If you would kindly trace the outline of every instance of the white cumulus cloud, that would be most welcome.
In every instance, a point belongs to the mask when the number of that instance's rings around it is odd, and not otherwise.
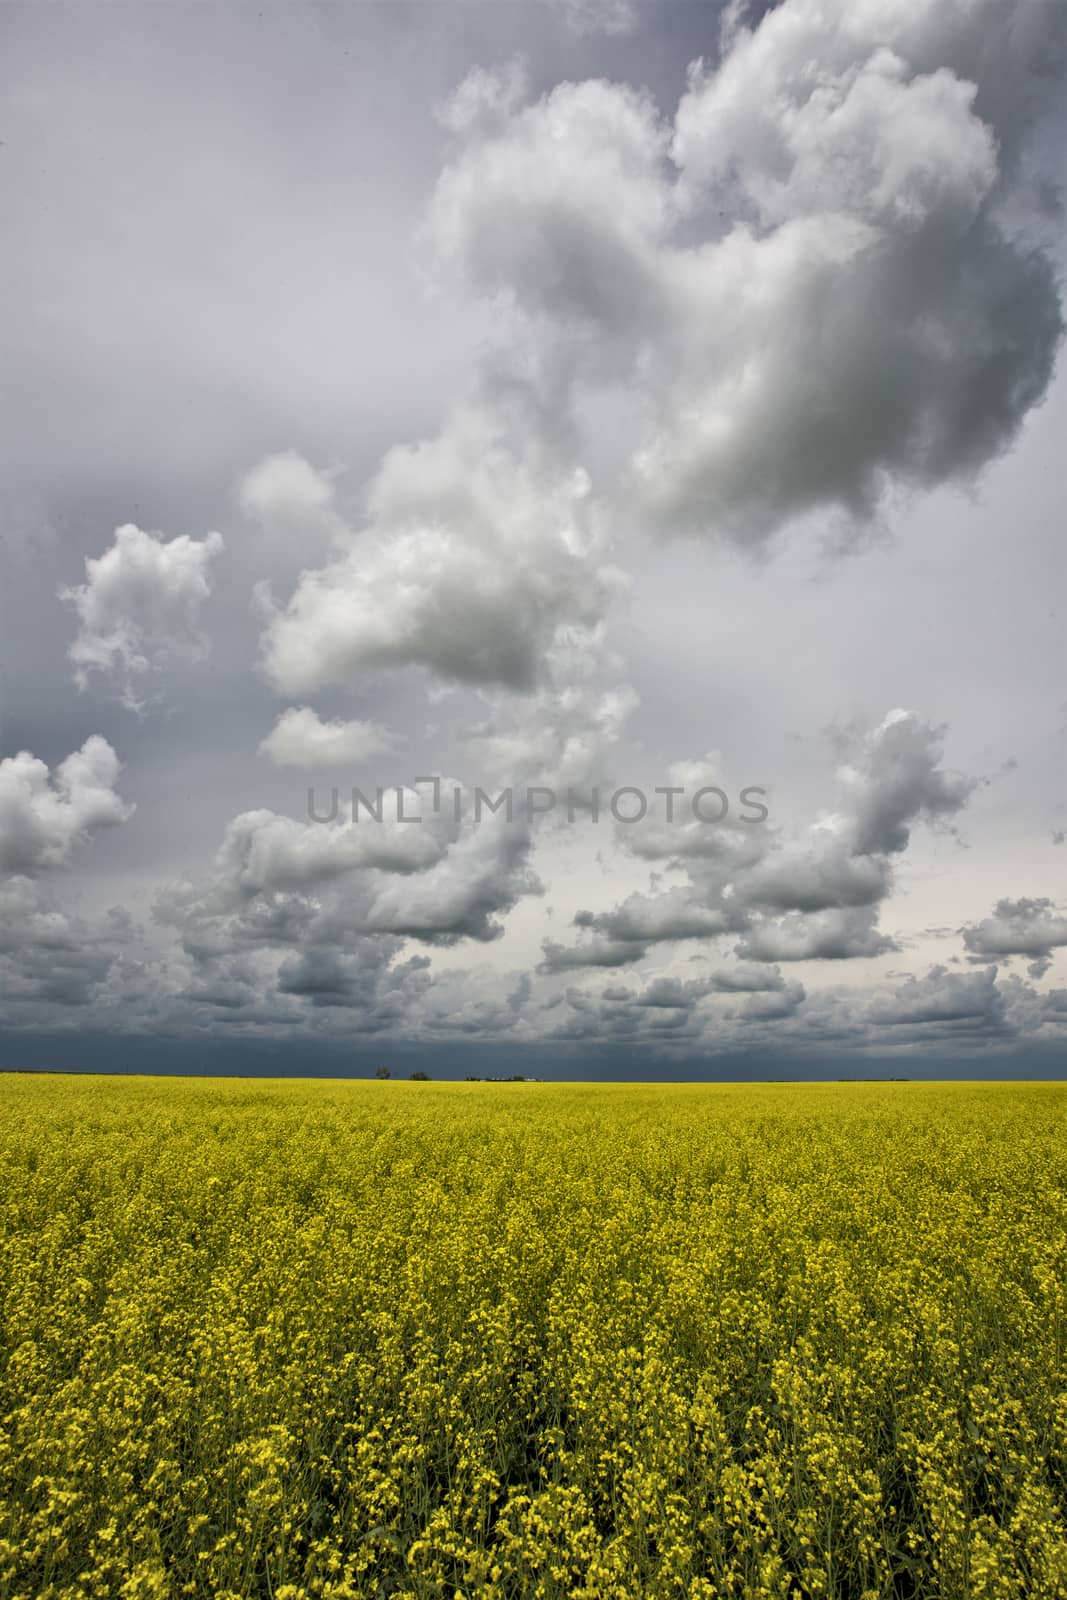
[[[436,189],[431,228],[439,253],[464,283],[506,311],[506,363],[554,420],[592,391],[629,392],[637,420],[631,451],[631,498],[650,529],[707,534],[757,546],[806,513],[829,510],[848,531],[877,517],[889,493],[967,479],[1008,445],[1048,385],[1063,324],[1051,262],[1002,220],[1002,191],[1023,127],[1042,101],[1024,75],[1054,52],[1059,12],[1043,0],[857,5],[848,0],[788,0],[750,29],[732,24],[717,65],[696,64],[672,122],[632,87],[600,81],[561,84],[529,105],[498,95],[496,120],[470,124]]]
[[[85,687],[94,671],[115,682],[122,701],[134,710],[143,706],[143,681],[169,657],[195,659],[207,653],[208,643],[199,628],[200,609],[210,595],[209,565],[223,548],[222,535],[213,531],[200,541],[183,534],[170,540],[128,523],[116,529],[113,544],[100,558],[86,558],[86,583],[61,590],[61,597],[74,608],[80,627],[68,652],[79,688]]]
[[[132,814],[133,806],[123,801],[114,788],[120,771],[119,759],[108,741],[95,734],[51,772],[46,763],[26,750],[0,762],[0,873],[29,876],[67,861],[74,849],[100,830],[120,825]]]
[[[279,692],[301,694],[334,684],[350,685],[374,670],[419,664],[451,682],[529,689],[538,682],[545,656],[562,629],[595,630],[613,591],[614,573],[595,559],[596,536],[585,475],[579,471],[558,472],[515,457],[482,412],[469,411],[456,416],[438,438],[414,447],[398,447],[387,455],[369,493],[370,526],[352,539],[350,551],[326,567],[305,571],[286,606],[270,609],[262,641],[264,669]]]
[[[311,707],[289,708],[280,715],[270,733],[260,744],[259,750],[277,766],[313,769],[344,766],[391,749],[396,742],[396,737],[374,722],[355,720],[322,720]]]

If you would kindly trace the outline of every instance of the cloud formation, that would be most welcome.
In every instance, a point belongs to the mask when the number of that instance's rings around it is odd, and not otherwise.
[[[527,863],[532,839],[527,825],[493,817],[476,826],[444,805],[434,810],[432,789],[401,792],[398,805],[382,803],[380,821],[361,809],[327,822],[301,822],[264,809],[239,815],[228,825],[209,875],[168,885],[156,896],[155,913],[160,924],[175,931],[189,969],[181,991],[194,1002],[253,1020],[280,1004],[284,1015],[300,1017],[299,1004],[305,1000],[316,1008],[359,1008],[366,1003],[382,1023],[381,993],[412,985],[420,992],[428,983],[425,957],[401,959],[405,940],[443,948],[467,939],[487,944],[502,936],[504,916],[523,896],[540,893],[541,885]]]
[[[260,744],[259,751],[279,767],[318,769],[347,766],[391,749],[396,737],[374,722],[351,720],[323,721],[312,708],[304,706],[290,709],[280,715],[270,733]]]
[[[1030,959],[1029,973],[1034,978],[1042,978],[1051,965],[1053,951],[1067,946],[1067,915],[1058,912],[1052,900],[1043,896],[1039,898],[1002,899],[997,902],[991,915],[979,923],[963,928],[963,943],[972,960],[983,961],[1023,956]]]
[[[106,740],[95,734],[51,772],[45,763],[26,751],[0,761],[0,874],[32,876],[68,861],[75,848],[88,842],[96,832],[117,826],[128,819],[134,808],[122,800],[114,788],[121,768],[116,753]]]
[[[761,824],[707,825],[692,817],[670,824],[661,813],[621,833],[621,839],[639,858],[664,860],[687,874],[688,884],[649,894],[633,894],[612,911],[579,913],[574,922],[588,936],[570,949],[552,940],[545,943],[544,970],[555,971],[586,965],[619,965],[644,958],[652,944],[739,935],[736,953],[744,962],[834,961],[882,955],[897,948],[894,939],[878,930],[879,908],[892,891],[895,859],[906,851],[915,825],[943,826],[964,807],[978,783],[941,764],[946,729],[926,723],[914,713],[897,709],[868,731],[852,730],[852,757],[838,768],[840,807],[819,817],[799,838],[789,839]],[[683,762],[671,770],[674,782],[712,781],[715,767]]]
[[[116,528],[113,544],[100,558],[86,558],[86,583],[64,589],[61,596],[74,609],[80,626],[68,652],[79,688],[85,688],[94,672],[113,682],[123,703],[135,711],[143,708],[143,681],[171,656],[192,661],[207,654],[208,642],[199,628],[199,613],[210,592],[209,565],[224,547],[221,534],[213,531],[200,541],[181,535],[168,541],[159,533],[148,533],[131,523]]]
[[[15,744],[60,754],[76,743],[57,585],[89,551],[84,583],[65,590],[74,676],[142,711],[166,682],[175,715],[133,729],[129,750],[142,810],[125,861],[108,845],[132,906],[155,894],[155,926],[111,910],[101,861],[71,870],[80,847],[129,816],[110,743],[95,737],[54,770],[25,751],[0,763],[0,1015],[7,1026],[307,1040],[504,1041],[550,1049],[553,1061],[629,1047],[649,1064],[743,1049],[761,1061],[883,1048],[905,1060],[1062,1043],[1064,915],[1037,880],[1024,900],[1000,900],[1023,828],[1057,823],[1047,684],[1058,641],[1044,591],[1059,551],[1051,479],[1062,387],[975,504],[948,493],[924,508],[916,491],[963,485],[1012,445],[1046,393],[1061,337],[1053,163],[1062,139],[1063,0],[808,0],[667,9],[620,0],[551,0],[550,6],[497,8],[477,48],[522,65],[472,67],[468,19],[446,2],[425,38],[391,7],[333,8],[310,31],[280,13],[262,27],[220,16],[218,51],[162,13],[95,53],[105,20],[60,49],[44,12],[19,33],[13,152],[36,147],[22,116],[62,129],[72,104],[87,138],[25,168],[13,259],[43,313],[13,331],[23,359],[1,536],[17,547]],[[462,790],[514,788],[516,819],[461,816],[404,790],[406,815],[316,822],[283,814],[296,770],[375,781],[369,761],[404,742],[407,773],[459,770]],[[707,750],[710,723],[731,764],[771,781],[771,821],[746,820],[715,754],[674,763],[671,785],[729,789],[730,811],[719,826],[655,801],[643,821],[612,829],[605,796],[662,772],[672,752]],[[233,532],[174,540],[126,522],[101,556],[95,530],[163,504],[187,527],[215,527],[233,483]],[[961,929],[955,825],[968,806],[967,906],[996,905]],[[53,447],[31,421],[59,404],[85,418]],[[95,225],[134,191],[148,199],[136,233]],[[258,91],[282,60],[292,91],[280,123]],[[527,786],[553,789],[559,806],[534,824],[519,819]],[[190,126],[177,61],[200,70],[203,116]],[[209,616],[221,686],[175,668],[205,653]],[[1018,741],[1011,839],[995,801],[1013,781],[1004,740]],[[815,541],[854,551],[811,580]],[[829,760],[812,730],[854,716]],[[60,286],[54,267],[78,250],[86,270]],[[901,695],[921,709],[866,719]],[[204,273],[198,240],[226,239]],[[901,650],[902,615],[925,648]],[[870,538],[884,519],[900,541]]]
[[[648,525],[760,545],[797,517],[819,509],[840,515],[842,535],[873,520],[891,491],[967,479],[1006,447],[1047,387],[1063,326],[1053,268],[1031,242],[1014,236],[1000,214],[1003,147],[1010,155],[1041,96],[997,94],[1000,74],[1019,80],[1057,49],[1063,18],[1054,4],[996,0],[948,7],[933,3],[858,7],[843,0],[789,0],[746,29],[731,7],[717,64],[698,63],[671,122],[645,93],[602,81],[563,84],[529,105],[480,84],[484,116],[464,120],[459,150],[437,185],[431,231],[442,258],[472,290],[510,309],[514,374],[559,429],[558,412],[592,389],[625,386],[637,415],[631,482]]]
[[[115,788],[121,768],[115,752],[107,741],[95,734],[53,770],[27,750],[0,761],[0,1021],[19,1025],[36,1017],[53,1015],[53,1008],[87,1008],[100,993],[110,972],[135,933],[127,913],[117,909],[95,923],[64,911],[46,878],[56,869],[66,867],[77,850],[90,844],[96,833],[121,826],[133,814],[134,806],[122,800]]]
[[[637,23],[638,7],[637,0],[550,0],[550,3],[561,10],[570,31],[579,36],[602,33],[610,36],[626,34],[632,31]]]
[[[130,936],[128,921],[119,911],[95,925],[63,911],[52,896],[38,882],[22,875],[0,879],[0,1020],[18,1024],[32,1017],[47,1017],[57,1005],[65,1010],[90,1006],[98,996]]]
[[[564,629],[595,631],[618,583],[614,572],[600,561],[587,475],[577,469],[564,472],[515,456],[484,413],[476,409],[457,414],[439,437],[414,447],[398,447],[388,454],[368,492],[368,527],[350,540],[350,551],[328,566],[303,572],[290,600],[281,609],[270,604],[262,642],[264,671],[279,693],[306,694],[330,685],[354,686],[377,670],[420,665],[447,682],[531,690],[540,682],[544,659]]]
[[[974,973],[954,973],[939,965],[931,968],[924,977],[909,976],[888,997],[877,999],[870,1004],[867,1014],[870,1021],[880,1026],[896,1028],[934,1025],[959,1032],[999,1031],[1004,1019],[1004,999],[996,984],[997,968],[989,967]]]

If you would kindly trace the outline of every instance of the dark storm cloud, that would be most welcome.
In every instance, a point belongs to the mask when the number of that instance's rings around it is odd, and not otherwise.
[[[1013,900],[1005,898],[997,903],[991,916],[963,930],[963,943],[971,958],[976,961],[1021,956],[1030,958],[1030,976],[1041,978],[1051,965],[1053,950],[1067,946],[1067,916],[1058,912],[1053,902],[1047,898],[1024,898]]]
[[[909,977],[886,999],[873,1002],[868,1011],[868,1020],[881,1026],[898,1027],[933,1025],[977,1031],[999,1032],[1004,1022],[1004,1000],[996,985],[997,969],[992,967],[973,973],[953,973],[939,966],[931,969],[924,978]]]

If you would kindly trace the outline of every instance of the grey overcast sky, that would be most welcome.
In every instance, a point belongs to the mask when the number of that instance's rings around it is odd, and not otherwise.
[[[773,6],[682,0],[22,4],[0,4],[2,715],[0,730],[0,1065],[333,1072],[389,1059],[451,1074],[482,1070],[589,1076],[1060,1073],[1067,1043],[1067,650],[1064,643],[1062,284],[1067,4],[1062,0],[784,0]],[[350,804],[383,787],[381,821]]]

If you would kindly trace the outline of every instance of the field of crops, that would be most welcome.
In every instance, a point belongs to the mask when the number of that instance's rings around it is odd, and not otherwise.
[[[1067,1595],[1067,1132],[1067,1090],[1055,1085],[556,1086],[543,1084],[321,1083],[0,1077],[0,1597],[4,1600],[161,1597],[627,1597],[814,1596],[1047,1597]]]

